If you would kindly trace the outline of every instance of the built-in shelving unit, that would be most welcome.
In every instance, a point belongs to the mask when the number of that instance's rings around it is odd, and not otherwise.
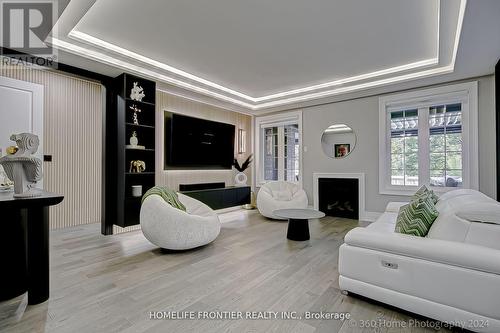
[[[156,88],[155,82],[127,74],[122,74],[115,79],[114,92],[115,99],[113,108],[116,113],[106,115],[105,132],[106,137],[105,184],[103,199],[103,211],[102,234],[112,234],[113,224],[122,227],[126,227],[139,224],[139,217],[141,202],[141,196],[134,197],[132,191],[132,186],[141,185],[143,193],[155,185],[155,101]],[[130,95],[135,83],[143,89],[144,96],[141,101],[132,99]],[[131,161],[143,161],[147,168],[142,172],[135,172],[131,168]],[[130,140],[134,132],[138,140],[138,146],[142,146],[146,149],[132,148]],[[134,122],[134,111],[136,111],[138,121]]]

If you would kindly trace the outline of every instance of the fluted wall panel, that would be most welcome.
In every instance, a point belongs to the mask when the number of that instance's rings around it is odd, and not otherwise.
[[[52,162],[44,162],[44,186],[46,190],[63,194],[65,198],[63,202],[50,210],[50,226],[54,229],[90,223],[100,222],[101,214],[102,154],[102,132],[103,88],[99,83],[93,82],[43,69],[25,66],[6,66],[0,64],[0,75],[43,85],[44,89],[44,155],[52,155]]]

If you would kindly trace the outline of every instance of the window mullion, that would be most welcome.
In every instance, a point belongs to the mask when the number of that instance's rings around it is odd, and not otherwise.
[[[285,180],[285,170],[284,163],[285,165],[284,159],[285,143],[284,126],[279,126],[278,129],[278,180],[282,181]]]
[[[381,156],[380,158],[385,158],[385,164],[386,168],[382,171],[385,172],[385,184],[384,184],[386,188],[390,188],[392,186],[391,183],[392,166],[391,159],[392,155],[391,154],[391,113],[387,111],[385,114],[385,150],[385,156]]]
[[[478,143],[473,141],[478,138],[476,138],[472,135],[471,126],[472,125],[471,116],[469,112],[469,104],[468,100],[460,102],[462,103],[462,143],[462,172],[463,184],[464,188],[477,188],[478,184],[472,184],[473,177],[470,153],[471,155],[473,147]]]
[[[429,120],[429,107],[422,107],[418,109],[418,139],[419,179],[419,185],[430,185],[430,161]]]

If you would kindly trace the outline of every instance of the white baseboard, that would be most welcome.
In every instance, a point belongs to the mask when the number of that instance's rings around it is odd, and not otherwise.
[[[369,222],[374,222],[383,214],[378,212],[373,212],[365,211],[363,215],[361,215],[359,219],[360,221]]]

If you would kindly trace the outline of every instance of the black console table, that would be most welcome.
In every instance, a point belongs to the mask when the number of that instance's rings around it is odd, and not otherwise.
[[[41,196],[29,198],[13,198],[13,192],[0,192],[0,219],[3,230],[3,236],[0,242],[0,257],[2,261],[2,286],[0,290],[0,302],[20,295],[28,291],[28,304],[32,305],[44,302],[49,298],[49,207],[60,203],[64,197],[60,195],[40,190]]]
[[[229,186],[231,187],[213,188],[197,190],[181,191],[180,193],[187,195],[204,203],[214,210],[232,207],[250,203],[251,197],[251,190],[250,186]]]

